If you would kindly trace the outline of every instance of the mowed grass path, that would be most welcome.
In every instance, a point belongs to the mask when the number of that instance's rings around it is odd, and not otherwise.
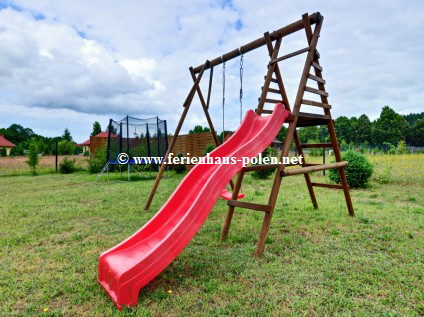
[[[292,177],[284,180],[264,255],[261,259],[254,259],[252,255],[262,221],[261,212],[237,209],[227,242],[220,242],[219,237],[226,210],[226,202],[219,200],[203,227],[188,246],[167,269],[141,291],[138,307],[119,312],[96,281],[98,255],[130,235],[147,221],[157,211],[180,181],[181,177],[176,175],[162,181],[150,212],[143,211],[145,199],[154,180],[92,184],[95,177],[85,174],[53,175],[0,177],[0,316],[285,316],[324,316],[333,315],[356,316],[424,316],[424,185],[384,185],[372,184],[369,189],[351,191],[357,216],[353,218],[348,217],[341,190],[316,189],[320,210],[312,210],[303,177]],[[243,187],[247,201],[265,202],[271,182],[254,180],[248,176]],[[326,181],[322,176],[315,176],[313,180]]]

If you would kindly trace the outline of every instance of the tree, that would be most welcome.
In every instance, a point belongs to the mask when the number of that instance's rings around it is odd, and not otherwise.
[[[101,126],[99,122],[97,121],[96,120],[93,124],[93,129],[91,135],[92,136],[94,136],[102,132]]]
[[[107,127],[106,131],[109,132],[109,129],[112,134],[117,134],[117,128],[112,125],[108,125],[108,129]]]
[[[408,145],[415,146],[424,146],[424,119],[417,119],[413,125],[412,127],[408,128],[405,134],[406,138],[406,142]]]
[[[404,115],[404,117],[410,126],[413,126],[418,119],[424,119],[424,112],[420,113],[413,113],[406,115]]]
[[[363,114],[358,119],[355,131],[355,139],[356,143],[361,144],[368,142],[369,144],[372,140],[371,139],[372,125],[367,115]]]
[[[301,143],[308,143],[308,141],[315,140],[319,140],[320,138],[320,129],[316,126],[311,126],[309,127],[304,127],[299,129],[298,132],[299,138]]]
[[[2,132],[9,141],[15,144],[18,144],[29,140],[34,133],[31,128],[25,128],[22,126],[18,124],[12,124],[9,128],[5,129],[4,133]]]
[[[207,127],[203,127],[200,125],[196,125],[193,130],[191,130],[190,129],[189,134],[194,134],[206,132],[210,132],[210,129]]]
[[[74,154],[75,150],[75,144],[72,142],[65,140],[63,140],[58,143],[58,151],[59,155],[70,155]]]
[[[384,142],[388,142],[394,145],[398,145],[398,142],[405,139],[405,133],[408,126],[407,122],[403,116],[397,113],[392,109],[388,106],[383,107],[383,108],[379,118],[375,121],[374,128],[372,131],[373,141],[376,144],[383,144]]]
[[[62,139],[67,141],[72,142],[73,140],[73,139],[68,128],[65,128],[64,133],[62,137]]]
[[[32,141],[29,146],[29,149],[28,160],[26,161],[29,166],[31,170],[33,175],[36,175],[36,167],[38,166],[39,160],[38,154],[38,150],[36,142]]]
[[[276,139],[282,142],[284,142],[285,139],[287,134],[288,128],[286,128],[283,124],[279,132],[276,137]]]
[[[339,116],[335,121],[335,128],[337,136],[339,140],[344,140],[348,143],[352,142],[353,130],[352,124],[350,120],[350,119],[345,116]]]

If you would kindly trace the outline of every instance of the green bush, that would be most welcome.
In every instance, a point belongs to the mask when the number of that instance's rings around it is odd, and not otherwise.
[[[268,177],[274,173],[274,169],[267,169],[263,170],[256,170],[252,172],[252,176],[253,178],[262,179],[267,179]],[[262,153],[262,157],[270,157],[270,154],[272,150],[270,148],[266,148]]]
[[[69,174],[74,172],[77,171],[76,163],[76,159],[72,159],[66,156],[60,161],[59,166],[59,172],[62,174]]]
[[[349,163],[345,170],[347,181],[350,187],[355,188],[362,188],[366,186],[368,181],[371,177],[373,173],[373,167],[371,163],[367,160],[365,156],[352,150],[342,153],[342,160]],[[336,183],[340,183],[340,177],[338,169],[333,169],[329,171],[329,176],[330,180]]]
[[[93,174],[98,173],[102,170],[105,165],[107,161],[107,157],[106,154],[107,150],[106,145],[105,145],[96,149],[95,153],[92,155],[88,162],[89,170],[89,172]]]
[[[208,144],[206,147],[206,149],[204,153],[202,154],[206,156],[207,154],[211,152],[216,148],[215,145],[211,144]]]
[[[380,184],[388,184],[391,178],[392,170],[392,166],[385,166],[383,170],[381,174],[380,174],[375,177],[374,177],[377,183],[378,182]]]
[[[5,147],[2,147],[0,150],[0,156],[4,157],[7,156],[7,152]]]
[[[185,165],[181,164],[179,164],[174,166],[174,169],[177,174],[181,174],[185,172],[186,170],[186,169]],[[184,154],[180,153],[176,156],[180,158],[184,156],[182,155]]]
[[[36,169],[39,163],[38,150],[37,144],[33,141],[32,140],[29,146],[28,159],[26,162],[29,166],[33,175],[36,175]]]

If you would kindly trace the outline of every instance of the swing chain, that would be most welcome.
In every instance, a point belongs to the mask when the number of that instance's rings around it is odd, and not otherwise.
[[[240,93],[239,97],[240,101],[240,122],[242,121],[243,111],[243,106],[242,102],[243,96],[243,54],[241,54],[240,61]]]

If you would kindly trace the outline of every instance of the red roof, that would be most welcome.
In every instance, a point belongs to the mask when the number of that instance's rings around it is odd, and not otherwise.
[[[16,147],[16,145],[9,141],[5,138],[4,137],[3,135],[0,135],[0,147]]]
[[[77,144],[77,146],[89,146],[90,144],[90,139],[89,139],[84,142],[80,144]]]
[[[107,132],[102,132],[94,136],[95,137],[104,138],[108,138],[109,132],[105,131]],[[112,133],[111,132],[111,137],[114,138],[118,138],[118,136],[116,134]]]

